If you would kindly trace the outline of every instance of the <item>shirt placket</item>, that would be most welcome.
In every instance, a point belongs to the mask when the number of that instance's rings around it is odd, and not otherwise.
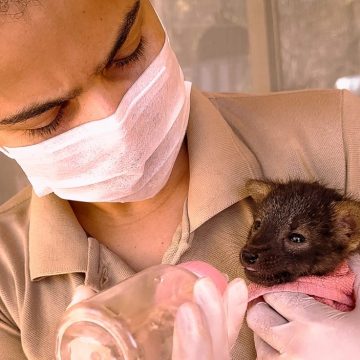
[[[89,238],[87,273],[86,273],[84,285],[90,286],[94,290],[98,292],[113,286],[135,274],[135,271],[128,266],[120,257],[105,246],[100,243],[94,238]]]
[[[88,286],[97,292],[101,291],[104,285],[106,276],[107,276],[107,271],[106,267],[102,266],[100,259],[100,246],[99,242],[95,239],[89,236],[88,241],[88,259],[87,268],[84,285]]]
[[[163,257],[162,262],[164,264],[168,264],[173,265],[177,264],[180,260],[182,255],[191,247],[192,241],[194,237],[194,232],[190,233],[190,223],[188,213],[188,202],[187,199],[184,203],[183,210],[182,221],[179,225],[172,239],[171,245],[169,247],[166,251]]]

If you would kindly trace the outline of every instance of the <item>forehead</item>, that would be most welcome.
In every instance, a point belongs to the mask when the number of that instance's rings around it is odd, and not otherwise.
[[[281,225],[288,225],[292,224],[297,226],[303,224],[313,224],[313,222],[328,219],[330,212],[330,206],[332,198],[326,198],[320,190],[320,192],[313,189],[296,189],[289,187],[288,188],[275,191],[262,203],[259,209],[259,214],[271,222]]]
[[[20,104],[28,103],[30,99],[43,98],[44,94],[55,95],[72,86],[84,77],[93,65],[103,60],[104,53],[110,49],[116,33],[125,15],[134,4],[136,0],[61,0],[43,0],[39,6],[29,6],[22,17],[15,19],[2,18],[0,26],[0,115],[4,111],[18,108]]]

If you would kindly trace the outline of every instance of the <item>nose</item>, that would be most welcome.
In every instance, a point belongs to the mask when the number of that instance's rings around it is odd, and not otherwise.
[[[127,90],[111,84],[95,78],[89,89],[78,97],[79,107],[78,115],[79,117],[78,121],[82,123],[105,118],[110,116],[115,113],[116,110],[126,91]]]
[[[257,260],[259,257],[259,255],[257,254],[255,254],[245,249],[243,249],[241,253],[241,258],[244,263],[249,264],[254,264]]]

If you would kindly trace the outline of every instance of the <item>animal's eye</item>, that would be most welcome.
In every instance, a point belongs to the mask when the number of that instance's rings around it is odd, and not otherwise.
[[[258,230],[259,229],[261,225],[261,221],[259,220],[255,220],[253,224],[253,228],[254,230]]]
[[[306,240],[304,236],[300,234],[296,233],[291,233],[293,234],[290,234],[288,238],[289,240],[290,241],[294,243],[304,243]]]

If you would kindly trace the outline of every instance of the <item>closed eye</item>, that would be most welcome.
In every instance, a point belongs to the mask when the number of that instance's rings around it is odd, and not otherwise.
[[[69,103],[69,101],[67,101],[60,107],[56,116],[48,125],[39,128],[31,129],[25,129],[24,132],[27,135],[32,137],[41,136],[43,137],[52,135],[58,128],[61,123],[63,119],[65,110]]]
[[[113,59],[110,64],[110,66],[113,66],[119,68],[123,68],[129,65],[138,61],[144,56],[145,50],[146,41],[142,36],[139,43],[139,44],[133,53],[126,57],[121,59]]]
[[[47,125],[39,128],[31,129],[25,129],[24,131],[26,135],[33,137],[48,137],[54,134],[60,125],[63,120],[64,116],[65,110],[69,103],[69,101],[65,101],[60,107],[57,114],[53,120]],[[134,52],[128,56],[120,59],[115,59],[110,62],[110,67],[120,68],[123,69],[132,64],[142,59],[145,53],[146,42],[143,36],[141,38],[138,45]]]

